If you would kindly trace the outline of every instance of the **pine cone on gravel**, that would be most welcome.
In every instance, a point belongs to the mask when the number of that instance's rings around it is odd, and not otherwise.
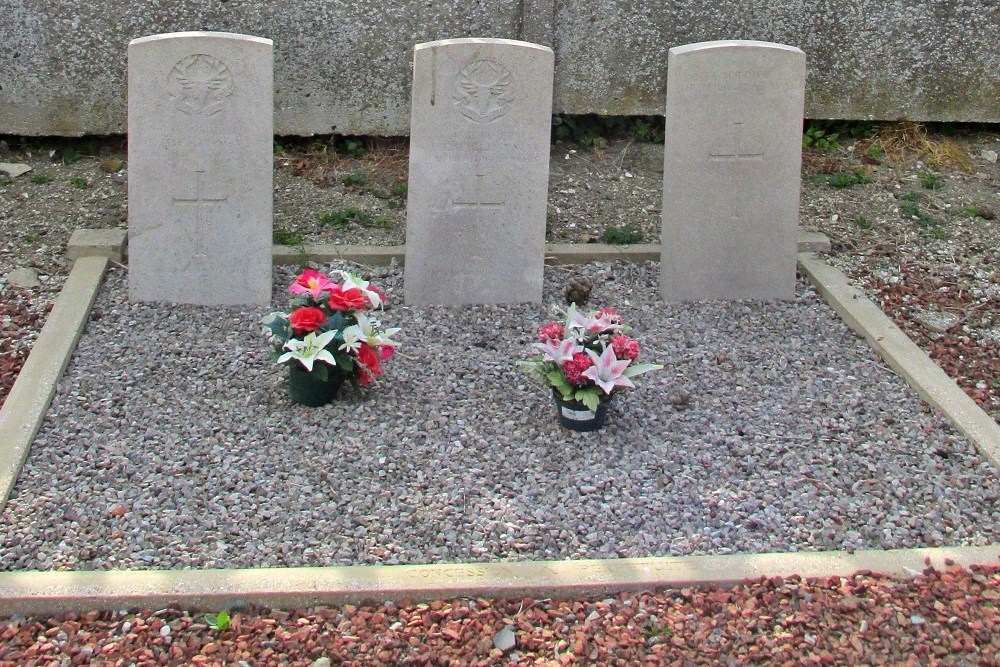
[[[570,280],[564,292],[566,301],[569,304],[574,303],[578,305],[585,305],[589,299],[593,287],[592,282],[585,278],[575,278]]]

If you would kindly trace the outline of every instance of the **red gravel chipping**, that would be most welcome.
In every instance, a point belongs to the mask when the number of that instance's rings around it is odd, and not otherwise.
[[[922,575],[903,581],[863,572],[849,578],[802,579],[796,577],[753,580],[731,589],[695,588],[562,601],[461,599],[420,604],[388,604],[238,613],[226,632],[209,629],[203,616],[172,609],[134,613],[94,612],[49,618],[6,619],[0,623],[0,666],[67,665],[313,665],[442,665],[963,665],[1000,666],[1000,566],[974,567],[966,571],[955,565],[942,572],[928,567]],[[510,626],[516,644],[505,652],[494,646],[494,634]]]

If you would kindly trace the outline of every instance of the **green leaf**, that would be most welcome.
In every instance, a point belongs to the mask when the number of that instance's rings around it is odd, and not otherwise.
[[[590,411],[596,411],[600,401],[598,396],[594,389],[600,391],[599,388],[593,387],[588,387],[590,388],[576,390],[575,395],[576,400],[581,401]]]
[[[663,366],[659,364],[654,364],[645,363],[641,364],[630,365],[624,372],[623,375],[630,378],[651,371],[663,369]]]

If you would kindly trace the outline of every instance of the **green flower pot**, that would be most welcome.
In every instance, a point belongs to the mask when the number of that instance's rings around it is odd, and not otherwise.
[[[289,371],[289,392],[293,401],[302,405],[313,407],[323,406],[335,400],[345,379],[342,374],[334,372],[328,372],[328,379],[320,380],[316,373],[308,371],[298,363],[292,363],[288,365]]]

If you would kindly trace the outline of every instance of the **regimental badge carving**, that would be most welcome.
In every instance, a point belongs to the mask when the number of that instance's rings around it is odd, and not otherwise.
[[[478,60],[463,68],[458,74],[455,81],[454,98],[456,109],[465,117],[476,124],[491,124],[507,114],[515,98],[510,71],[498,63],[488,60]]]
[[[204,54],[196,54],[187,57],[178,62],[168,75],[167,87],[172,101],[178,110],[190,116],[212,116],[224,110],[228,99],[234,92],[231,72],[222,61],[212,56]]]

